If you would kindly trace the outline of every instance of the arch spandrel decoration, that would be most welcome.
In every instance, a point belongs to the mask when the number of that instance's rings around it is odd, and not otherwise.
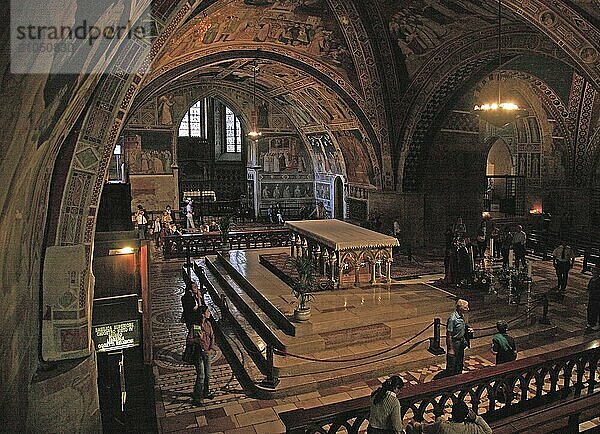
[[[167,25],[151,47],[140,41],[121,49],[114,62],[113,73],[104,75],[84,120],[67,177],[62,199],[54,246],[46,250],[46,261],[44,265],[43,299],[45,313],[56,309],[72,312],[74,319],[54,321],[52,315],[45,315],[42,324],[42,357],[46,360],[61,360],[88,356],[91,351],[90,331],[91,327],[90,309],[93,292],[93,277],[91,273],[92,247],[97,210],[106,170],[128,109],[141,83],[141,76],[136,74],[127,75],[119,73],[121,64],[139,64],[142,69],[150,63],[150,58],[158,52],[157,45],[166,40],[170,34],[191,11],[189,3],[182,1],[181,8],[173,13]],[[54,275],[71,275],[73,302],[65,306],[65,298],[59,298],[65,289],[61,281],[50,281],[45,278]],[[72,260],[65,260],[52,263],[52,259],[71,253]],[[72,254],[72,249],[77,249],[76,254]]]

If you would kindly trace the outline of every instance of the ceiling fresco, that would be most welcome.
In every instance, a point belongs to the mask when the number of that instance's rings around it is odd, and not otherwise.
[[[303,54],[322,62],[350,81],[356,81],[356,75],[346,43],[333,14],[328,8],[326,0],[267,1],[229,0],[215,5],[206,9],[201,16],[197,16],[182,28],[168,43],[163,56],[155,62],[153,68],[158,69],[186,57],[201,56],[206,49],[217,46],[230,49],[236,46],[252,44],[256,48],[266,49],[270,46]]]
[[[388,1],[382,2],[382,7],[389,18],[388,25],[391,38],[397,46],[405,62],[409,75],[413,75],[427,60],[436,49],[451,40],[481,28],[497,26],[498,18],[498,9],[495,2],[484,2],[472,0],[412,0],[400,2]],[[513,15],[504,10],[502,16],[504,23],[515,20]]]
[[[412,88],[434,87],[447,88],[451,76],[452,89],[457,89],[467,80],[481,78],[494,69],[498,7],[497,1],[463,0],[377,0],[361,11],[368,11],[369,18],[361,16],[359,7],[349,0],[225,0],[200,3],[198,12],[168,40],[144,83],[151,83],[169,72],[186,73],[186,68],[195,69],[193,73],[203,78],[231,81],[251,89],[252,67],[248,54],[255,51],[259,67],[256,86],[259,97],[277,105],[299,129],[351,122],[346,128],[359,128],[367,134],[385,173],[386,185],[390,186],[391,172],[401,169],[407,146],[412,146],[414,125],[419,121],[425,130],[429,128],[414,109],[416,98],[410,95]],[[543,0],[530,2],[526,14],[522,14],[518,1],[506,0],[502,12],[504,38],[510,38],[509,45],[536,37],[553,44],[547,33],[564,33],[564,23],[558,18],[556,6],[544,11]],[[407,92],[391,96],[395,106],[386,109],[383,83],[391,71],[380,50],[383,45],[370,43],[366,26],[376,21],[372,16],[376,11],[382,25],[375,37],[386,38],[392,48],[396,73],[394,79],[400,81]],[[429,101],[441,92],[431,91],[419,97],[420,104],[446,110],[452,102]],[[468,75],[461,74],[460,80],[455,79],[456,71],[470,64]],[[590,59],[596,54],[592,46],[579,50]],[[419,83],[418,77],[439,77],[436,83]],[[442,66],[436,73],[430,69],[441,62],[455,67],[455,71]],[[393,141],[402,136],[409,138],[390,144],[389,131],[396,131]],[[536,75],[536,61],[529,61],[527,71]],[[562,74],[555,83],[567,84],[569,74]],[[544,68],[545,60],[538,57],[540,71]],[[515,47],[511,53],[507,53],[506,59],[514,59]],[[237,60],[218,63],[229,56]],[[544,51],[537,44],[529,50]],[[452,91],[444,91],[445,98],[452,97]],[[209,59],[210,67],[198,59]],[[393,109],[396,114],[389,117],[388,109]],[[453,57],[463,57],[452,62],[446,61]],[[531,22],[532,13],[539,22]],[[518,47],[521,54],[529,49]],[[480,57],[476,63],[469,56]]]

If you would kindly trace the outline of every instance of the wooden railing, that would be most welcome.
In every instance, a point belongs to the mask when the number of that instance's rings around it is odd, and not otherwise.
[[[582,393],[591,394],[597,390],[598,362],[600,355],[600,340],[527,358],[498,366],[486,367],[463,374],[404,388],[399,396],[404,421],[412,420],[423,421],[426,415],[433,416],[441,415],[445,411],[450,411],[452,404],[460,400],[468,401],[471,408],[490,422],[536,407],[570,397],[578,398]],[[309,409],[299,409],[279,414],[289,434],[310,434],[314,433],[329,434],[341,432],[356,433],[366,425],[369,413],[369,396]],[[497,398],[503,389],[507,391],[506,404],[499,403]]]
[[[165,237],[163,247],[164,258],[185,257],[193,257],[202,256],[215,253],[222,248],[223,242],[221,231],[195,234],[173,235]],[[273,247],[288,246],[290,243],[290,232],[286,229],[267,229],[260,230],[234,231],[229,233],[227,242],[230,249],[243,249]]]
[[[583,255],[583,272],[588,271],[592,265],[600,265],[600,239],[598,235],[585,232],[574,231],[561,235],[546,231],[532,230],[527,235],[527,249],[532,253],[540,255],[544,260],[551,256],[553,250],[564,240],[572,247],[576,250],[576,255]]]

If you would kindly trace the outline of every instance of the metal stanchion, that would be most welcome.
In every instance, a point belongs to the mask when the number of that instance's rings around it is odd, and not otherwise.
[[[278,377],[278,370],[274,366],[274,351],[272,345],[267,345],[267,375],[261,384],[266,387],[274,389],[278,385],[280,381]]]
[[[538,323],[543,324],[547,325],[551,324],[548,318],[549,302],[547,294],[542,295],[543,305],[543,312],[542,317]]]
[[[431,353],[435,355],[440,355],[445,354],[445,350],[440,346],[441,334],[440,330],[441,326],[441,322],[440,318],[434,318],[434,336],[430,340],[430,344],[428,350]]]

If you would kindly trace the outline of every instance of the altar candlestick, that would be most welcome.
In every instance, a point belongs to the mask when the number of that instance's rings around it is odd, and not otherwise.
[[[473,246],[470,246],[470,250],[471,264],[472,271],[474,271],[475,267],[474,258]]]
[[[512,268],[514,264],[514,254],[513,249],[510,249],[509,252],[509,268]]]

